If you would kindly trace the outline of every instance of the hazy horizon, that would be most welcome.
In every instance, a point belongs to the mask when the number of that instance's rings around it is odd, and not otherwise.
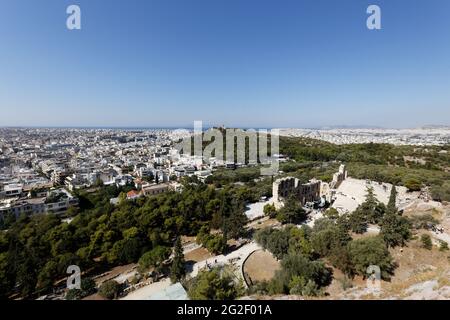
[[[226,128],[249,129],[293,129],[316,130],[348,129],[369,129],[392,130],[422,129],[437,129],[441,128],[450,129],[450,125],[440,124],[427,124],[414,127],[389,127],[365,125],[333,125],[318,127],[287,127],[265,126],[257,126],[253,127],[249,126],[231,126]],[[193,129],[193,125],[182,125],[178,126],[174,125],[170,126],[79,126],[75,125],[69,126],[36,126],[31,125],[27,126],[0,126],[1,129],[119,129],[137,130],[146,129]],[[205,130],[214,127],[219,127],[223,125],[211,124],[203,124],[202,128]]]

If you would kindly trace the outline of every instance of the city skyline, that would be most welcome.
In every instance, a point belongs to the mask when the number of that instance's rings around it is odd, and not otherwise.
[[[0,103],[2,127],[191,127],[194,120],[200,119],[210,126],[261,128],[317,128],[329,126],[372,126],[390,128],[413,128],[428,125],[450,125],[449,91],[450,75],[448,20],[445,15],[450,3],[436,0],[410,5],[408,1],[347,1],[340,4],[328,1],[229,1],[150,1],[117,1],[110,4],[88,1],[49,1],[39,4],[22,0],[5,4],[0,14],[0,36],[4,39],[0,56]],[[80,5],[82,15],[82,30],[66,29],[66,7],[72,4]],[[367,6],[374,3],[380,6],[382,13],[382,30],[367,30]]]

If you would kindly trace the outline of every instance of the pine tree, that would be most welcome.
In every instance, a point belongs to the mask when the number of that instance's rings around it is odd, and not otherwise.
[[[389,201],[387,206],[386,213],[382,219],[380,224],[381,228],[381,235],[388,247],[404,246],[411,237],[411,225],[409,221],[405,218],[398,215],[398,211],[396,205],[396,199],[397,193],[395,185],[392,185]]]
[[[365,233],[368,223],[377,224],[382,218],[386,210],[385,204],[379,202],[375,196],[373,187],[368,187],[366,197],[364,202],[360,205],[357,208],[351,215],[351,221],[353,231],[359,233]]]
[[[244,212],[243,206],[236,203],[234,203],[228,217],[224,220],[223,233],[227,236],[226,240],[231,239],[237,239],[245,235],[246,231],[245,226],[248,221],[248,219]]]
[[[391,189],[391,191],[389,201],[387,207],[387,211],[391,213],[396,213],[397,211],[396,204],[396,200],[397,194],[396,187],[394,184]]]
[[[367,187],[367,192],[365,200],[363,204],[364,208],[370,211],[372,211],[374,210],[376,206],[378,201],[374,194],[374,190],[373,187]]]
[[[175,243],[174,252],[174,256],[171,267],[170,272],[170,276],[172,283],[175,283],[179,281],[184,277],[186,273],[185,266],[185,262],[183,250],[180,237],[178,237]]]
[[[223,194],[220,212],[222,219],[222,224],[221,228],[226,240],[231,239],[237,239],[245,235],[246,231],[245,226],[248,221],[247,217],[244,212],[245,210],[243,203],[236,200],[232,198],[227,194]]]
[[[380,234],[387,245],[389,247],[404,246],[411,237],[411,225],[408,219],[399,215],[394,212],[388,211],[384,216],[381,221],[381,230]]]

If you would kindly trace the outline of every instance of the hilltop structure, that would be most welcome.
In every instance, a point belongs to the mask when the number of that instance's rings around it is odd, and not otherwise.
[[[287,177],[276,180],[273,184],[273,202],[276,208],[279,208],[283,206],[283,200],[287,198],[288,196],[293,195],[298,199],[303,206],[308,203],[319,202],[323,203],[331,201],[335,191],[339,186],[347,177],[347,171],[345,165],[343,164],[339,166],[339,171],[333,175],[333,180],[329,183],[315,179],[311,179],[309,182],[301,184],[299,179],[292,177]]]

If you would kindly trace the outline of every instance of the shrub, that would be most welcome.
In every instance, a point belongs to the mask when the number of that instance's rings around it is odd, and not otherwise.
[[[309,280],[307,281],[304,277],[300,276],[294,276],[290,282],[289,285],[290,290],[289,293],[293,295],[314,296],[318,296],[322,294],[321,290],[313,280]]]
[[[381,221],[381,235],[383,239],[389,247],[404,246],[411,237],[411,224],[407,218],[400,216],[396,213],[390,213],[385,214]]]
[[[161,267],[163,262],[168,259],[171,253],[171,248],[168,247],[158,246],[147,252],[143,254],[139,260],[139,270],[140,272],[144,272],[148,270],[150,268],[154,268],[159,270]]]
[[[197,235],[196,240],[198,244],[202,244],[203,248],[204,247],[210,252],[214,254],[219,254],[223,253],[227,246],[226,240],[224,236],[219,234],[210,234],[209,228],[207,226],[203,226]]]
[[[120,293],[122,289],[122,286],[117,282],[113,280],[112,280],[104,282],[100,287],[99,290],[100,297],[101,296],[107,299],[113,299],[117,298]]]
[[[421,189],[421,183],[418,179],[414,178],[408,178],[410,179],[406,180],[404,184],[406,188],[410,191],[420,191]]]
[[[379,236],[375,236],[351,241],[348,245],[348,248],[351,260],[355,268],[355,272],[363,277],[367,277],[367,268],[372,265],[375,265],[379,267],[381,271],[381,277],[385,280],[389,280],[395,268],[395,265],[391,256],[383,240]]]
[[[311,241],[314,252],[322,256],[329,256],[335,248],[337,248],[346,245],[351,239],[344,227],[335,223],[334,221],[326,218],[322,218],[317,220],[314,226],[313,231],[311,237]]]
[[[312,246],[310,240],[311,229],[307,226],[303,226],[300,228],[291,225],[287,225],[284,229],[280,230],[265,228],[258,231],[255,235],[255,239],[257,243],[270,252],[278,259],[282,259],[287,254],[293,252],[300,253],[308,257],[312,254]]]
[[[81,280],[81,288],[79,289],[69,289],[65,297],[66,300],[79,300],[96,292],[96,285],[94,280],[90,278],[85,278]]]
[[[431,188],[431,192],[433,200],[440,201],[450,201],[450,182],[446,182],[441,185],[436,185]]]
[[[305,221],[307,217],[307,215],[305,211],[302,207],[298,200],[293,196],[289,196],[285,201],[284,206],[277,212],[276,217],[277,220],[284,224],[289,223],[299,224]]]
[[[431,250],[432,248],[432,241],[430,235],[427,234],[423,234],[421,237],[422,247],[428,250]]]
[[[271,217],[269,218],[273,218],[277,215],[277,211],[274,204],[266,204],[264,207],[263,211],[265,215]]]
[[[189,286],[188,294],[191,299],[198,300],[233,300],[244,294],[242,282],[236,280],[231,271],[226,268],[222,269],[218,268],[213,268],[212,270],[202,271],[194,278]]]
[[[281,270],[277,271],[274,278],[269,285],[269,292],[272,294],[287,294],[292,293],[306,295],[317,295],[321,294],[320,288],[324,287],[330,284],[332,279],[332,273],[331,269],[327,268],[323,262],[319,261],[310,261],[308,258],[301,254],[295,253],[290,253],[281,261]]]

